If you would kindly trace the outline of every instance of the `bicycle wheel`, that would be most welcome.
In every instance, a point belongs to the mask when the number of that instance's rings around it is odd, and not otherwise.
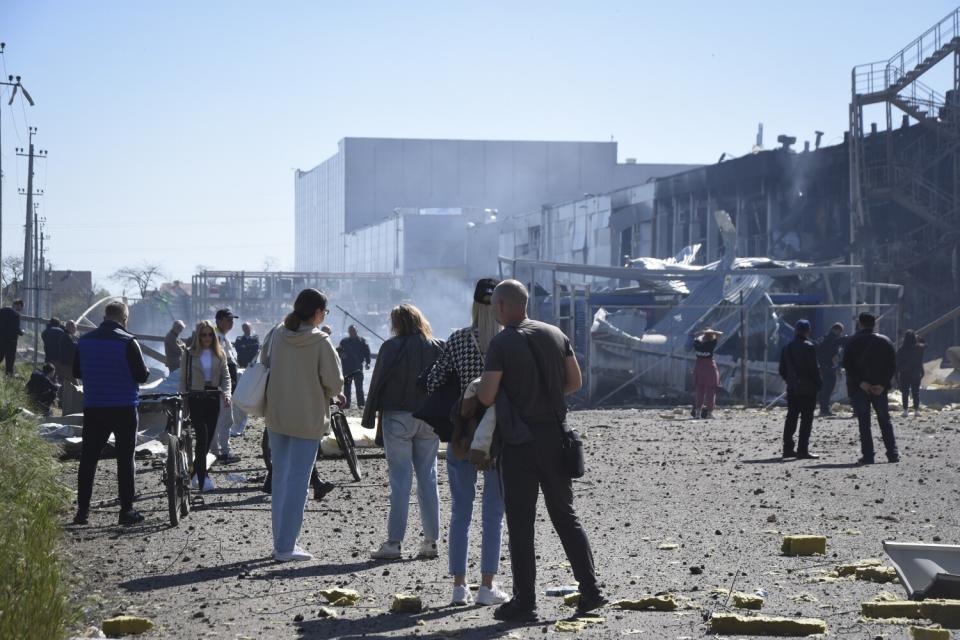
[[[167,448],[167,456],[165,470],[165,481],[168,500],[168,509],[171,526],[178,526],[180,519],[180,490],[181,478],[179,470],[180,464],[179,438],[168,433]]]
[[[192,440],[188,432],[184,437],[179,457],[180,471],[180,512],[181,516],[187,516],[190,512],[190,481],[191,475],[189,469],[189,462],[192,449]]]
[[[356,481],[360,481],[362,477],[359,467],[359,462],[356,454],[355,443],[350,432],[346,418],[341,412],[337,412],[332,415],[332,425],[335,437],[341,452],[347,460],[348,465],[352,475]]]

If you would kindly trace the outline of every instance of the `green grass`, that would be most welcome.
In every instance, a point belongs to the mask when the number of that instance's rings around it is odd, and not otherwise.
[[[47,639],[62,638],[75,619],[75,609],[70,599],[59,552],[62,532],[60,522],[69,507],[70,493],[58,480],[59,465],[54,448],[37,436],[34,422],[19,415],[19,407],[26,406],[22,379],[10,379],[0,374],[0,638]]]

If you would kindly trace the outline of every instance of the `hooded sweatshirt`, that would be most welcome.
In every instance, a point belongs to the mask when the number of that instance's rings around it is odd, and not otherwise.
[[[342,391],[344,381],[339,358],[327,335],[318,328],[305,324],[293,332],[281,325],[273,329],[264,342],[265,346],[261,353],[261,360],[270,370],[266,393],[265,421],[268,429],[276,433],[301,438],[319,440],[328,432],[330,419],[330,401]]]

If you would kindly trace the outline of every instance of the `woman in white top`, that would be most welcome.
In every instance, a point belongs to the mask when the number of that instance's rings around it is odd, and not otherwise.
[[[186,412],[191,418],[195,433],[195,450],[194,467],[197,485],[205,492],[214,489],[213,481],[207,476],[206,459],[216,428],[221,406],[229,409],[231,402],[231,387],[226,355],[215,335],[215,328],[209,320],[203,320],[197,324],[191,345],[182,364],[179,392],[187,394]]]

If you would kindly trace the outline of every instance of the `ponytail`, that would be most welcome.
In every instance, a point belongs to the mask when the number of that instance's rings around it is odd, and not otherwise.
[[[326,310],[327,306],[327,297],[317,289],[309,288],[301,291],[297,297],[294,304],[293,311],[286,316],[283,323],[285,328],[291,331],[297,331],[303,323],[311,319],[320,310]]]

